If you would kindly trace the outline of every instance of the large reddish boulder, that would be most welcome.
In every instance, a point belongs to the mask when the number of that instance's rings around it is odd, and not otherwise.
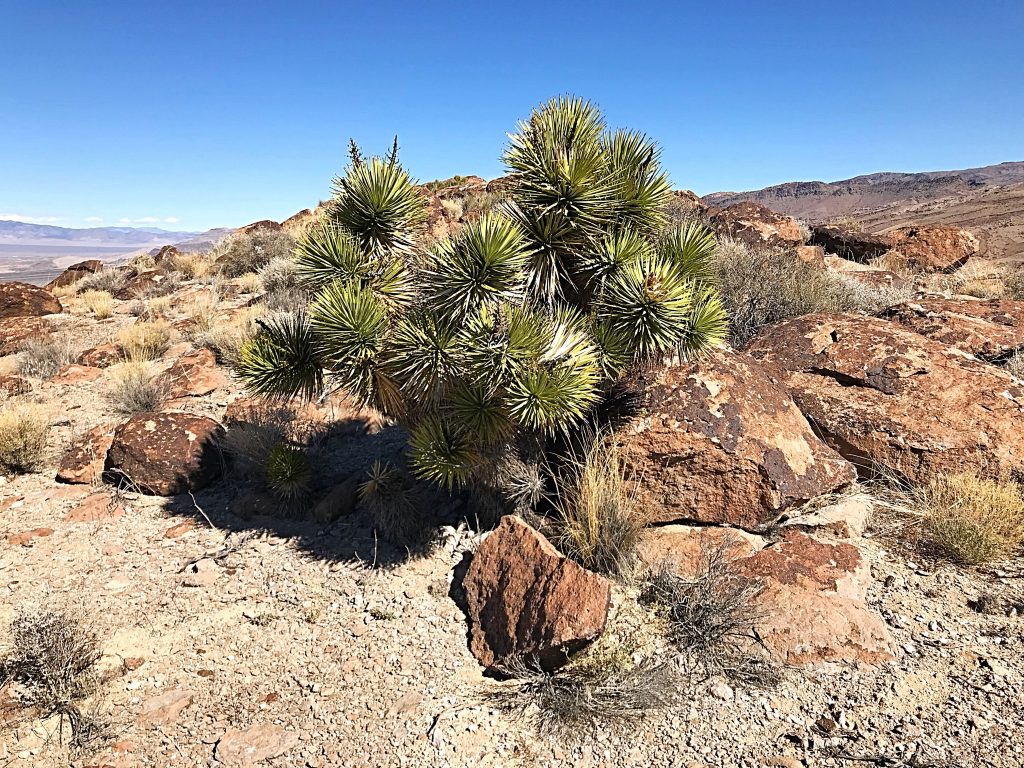
[[[70,266],[64,270],[61,274],[45,286],[45,289],[49,291],[55,288],[70,285],[77,282],[87,276],[102,271],[104,262],[94,259],[80,262]]]
[[[695,362],[655,369],[634,384],[642,393],[637,414],[617,432],[624,465],[639,478],[638,501],[657,524],[683,520],[728,524],[756,531],[773,523],[787,508],[850,484],[855,478],[855,469],[816,436],[809,424],[778,379],[778,374],[749,355],[719,348]]]
[[[889,233],[893,248],[909,266],[927,272],[950,272],[959,267],[978,252],[979,244],[976,238],[970,233],[958,227],[937,225],[919,225],[896,228]]]
[[[737,572],[764,585],[756,599],[756,608],[760,614],[756,630],[766,646],[787,663],[848,662],[881,663],[892,659],[892,639],[883,621],[866,606],[866,591],[872,580],[868,564],[858,549],[848,542],[835,543],[820,541],[795,530],[787,530],[781,541],[735,563]]]
[[[107,425],[99,425],[83,436],[76,440],[69,446],[61,460],[55,479],[59,482],[73,484],[93,484],[101,479],[104,469],[107,453],[113,442],[113,430]]]
[[[723,208],[708,208],[707,215],[712,228],[720,235],[731,237],[751,247],[773,246],[782,247],[796,247],[804,242],[804,233],[800,225],[795,219],[775,212],[757,203],[746,201]]]
[[[13,317],[0,320],[0,357],[18,352],[24,343],[30,339],[48,336],[52,330],[52,325],[47,319],[40,317]]]
[[[76,362],[81,365],[98,368],[106,368],[124,361],[124,355],[120,347],[114,344],[108,344],[99,345],[84,351],[78,358]]]
[[[1,282],[0,287],[0,318],[29,317],[36,317],[63,312],[60,301],[47,290],[41,287],[21,282]]]
[[[237,231],[237,233],[246,234],[251,234],[259,230],[272,231],[280,231],[283,225],[273,220],[260,220],[241,227]]]
[[[860,262],[865,262],[881,256],[891,249],[892,241],[889,236],[862,232],[851,228],[834,226],[817,226],[812,229],[810,244],[822,246],[827,253],[837,255],[845,259]]]
[[[139,298],[157,289],[160,284],[167,279],[167,275],[162,271],[158,269],[139,272],[126,278],[124,283],[113,292],[113,298],[120,300],[129,300]]]
[[[201,489],[219,477],[222,471],[222,460],[219,444],[223,430],[218,423],[206,417],[180,412],[145,412],[136,415],[116,430],[106,458],[104,475],[111,482],[127,481],[142,492],[151,495],[170,496]]]
[[[611,601],[611,586],[607,579],[582,567],[562,556],[543,535],[515,516],[506,516],[495,531],[484,540],[474,555],[463,582],[466,596],[470,629],[470,649],[484,668],[500,671],[503,664],[515,660],[538,664],[543,669],[550,670],[565,664],[571,655],[595,640],[605,628]]]
[[[159,265],[169,262],[181,257],[181,252],[175,245],[166,245],[161,246],[153,258],[153,263]]]
[[[853,315],[816,314],[789,320],[766,330],[748,346],[748,352],[786,370],[786,382],[800,408],[827,442],[869,476],[879,466],[915,481],[924,480],[930,473],[969,470],[1004,476],[1024,474],[1024,386],[1000,369],[886,320]]]
[[[938,296],[929,296],[906,302],[890,308],[883,316],[927,337],[981,358],[989,360],[1003,358],[1024,347],[1024,301],[1000,300],[951,299]]]

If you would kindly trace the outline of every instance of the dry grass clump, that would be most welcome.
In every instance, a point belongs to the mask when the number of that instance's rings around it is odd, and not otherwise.
[[[20,474],[32,472],[40,466],[44,454],[50,427],[49,413],[43,405],[15,400],[9,400],[0,404],[0,469],[6,474]]]
[[[1024,491],[1018,483],[985,478],[972,473],[945,473],[933,475],[928,482],[915,490],[914,497],[923,515],[921,534],[925,542],[956,562],[969,565],[975,565],[1012,556],[1024,545]]]
[[[167,396],[167,388],[159,373],[150,362],[134,360],[108,368],[109,385],[106,394],[107,400],[117,412],[126,415],[158,410]]]
[[[19,350],[18,361],[18,370],[23,375],[44,379],[52,378],[63,366],[73,363],[77,356],[77,349],[74,339],[70,334],[63,332],[40,337],[31,338],[22,343]]]
[[[588,569],[614,575],[626,575],[634,565],[636,547],[647,522],[647,516],[636,501],[637,481],[625,474],[616,445],[607,435],[597,434],[582,451],[582,455],[570,462],[558,484],[559,492],[555,504],[557,516],[554,522],[554,541],[564,554]]]
[[[245,342],[258,331],[257,321],[266,315],[266,308],[261,305],[256,305],[236,314],[230,321],[216,324],[206,332],[194,335],[193,340],[197,345],[210,349],[214,354],[218,363],[234,367],[238,363],[240,351]]]
[[[258,229],[250,233],[235,233],[220,241],[211,252],[210,257],[218,266],[221,273],[227,277],[239,277],[245,274],[257,272],[273,260],[290,256],[295,246],[295,240],[288,232],[265,229]]]
[[[609,729],[621,731],[645,713],[667,707],[676,696],[677,681],[675,672],[669,663],[638,666],[610,663],[605,659],[591,657],[552,673],[545,673],[527,660],[512,660],[501,671],[513,679],[488,692],[488,700],[498,709],[528,721],[542,736],[574,739],[578,740]]]
[[[82,293],[81,298],[86,308],[93,314],[96,319],[105,319],[111,317],[113,313],[113,298],[111,294],[105,291],[90,290]]]
[[[154,360],[164,353],[170,345],[171,331],[169,324],[163,321],[153,321],[151,322],[138,322],[119,331],[115,340],[126,360],[131,361],[150,361]]]
[[[717,676],[753,685],[770,686],[778,683],[781,676],[777,665],[760,641],[757,628],[765,613],[755,602],[763,584],[737,572],[729,558],[729,543],[716,546],[702,546],[702,566],[693,579],[683,578],[666,566],[653,573],[644,595],[645,601],[659,608],[667,622],[669,639],[679,653],[680,669],[692,680],[702,681]]]
[[[908,298],[910,292],[892,288],[876,288],[848,279],[824,269],[802,262],[791,253],[776,249],[754,250],[737,241],[726,239],[720,242],[716,257],[716,266],[719,288],[731,321],[731,336],[734,344],[741,346],[754,337],[761,328],[790,318],[817,312],[861,312],[873,314]]]
[[[72,745],[81,747],[103,732],[105,725],[93,715],[83,713],[81,703],[98,692],[103,682],[98,666],[102,652],[97,632],[81,614],[49,609],[34,612],[22,611],[11,623],[9,649],[0,662],[0,686],[9,681],[18,682],[22,705],[37,708],[43,720],[57,714],[61,719],[61,735],[66,721],[70,728]]]
[[[168,269],[178,273],[186,280],[191,280],[204,277],[210,274],[213,268],[213,261],[207,253],[185,253],[172,256],[167,261]]]
[[[1002,279],[1005,297],[1016,300],[1024,300],[1024,268],[1017,266],[1004,269]]]

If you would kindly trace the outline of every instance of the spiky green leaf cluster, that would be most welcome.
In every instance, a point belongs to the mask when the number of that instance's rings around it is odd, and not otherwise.
[[[486,473],[488,462],[524,434],[543,436],[577,425],[601,399],[607,385],[634,363],[672,352],[696,354],[723,338],[727,323],[711,279],[709,263],[716,242],[708,231],[694,224],[665,232],[670,187],[655,144],[641,133],[608,130],[597,107],[582,100],[565,96],[544,104],[512,135],[504,157],[512,180],[507,199],[494,211],[464,225],[456,234],[426,249],[419,238],[427,201],[392,154],[365,161],[359,153],[337,183],[327,222],[309,231],[296,247],[297,274],[314,296],[306,313],[269,325],[243,349],[242,374],[256,392],[308,395],[338,388],[410,426],[410,465],[420,476],[453,488]]]

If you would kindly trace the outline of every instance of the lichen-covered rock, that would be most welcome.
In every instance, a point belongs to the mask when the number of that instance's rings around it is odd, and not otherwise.
[[[467,601],[470,630],[470,649],[484,668],[500,670],[503,663],[516,659],[538,664],[549,671],[565,664],[571,655],[595,640],[605,628],[611,600],[611,586],[607,579],[583,568],[560,554],[543,535],[515,516],[506,516],[495,531],[484,540],[474,555],[463,582]]]
[[[219,477],[222,471],[222,459],[218,443],[222,435],[222,427],[210,418],[179,412],[145,412],[133,416],[129,421],[117,428],[105,462],[105,477],[114,482],[126,480],[143,492],[151,495],[170,496],[201,489]]]
[[[938,225],[917,225],[897,228],[889,233],[893,248],[909,266],[927,272],[949,272],[963,265],[967,260],[978,252],[979,244],[976,238],[970,233],[958,227]]]
[[[889,309],[883,316],[915,332],[980,358],[989,360],[1007,357],[1024,346],[1024,301],[957,299],[929,296],[902,303]]]
[[[161,376],[161,381],[166,385],[168,397],[172,399],[207,395],[228,383],[228,377],[217,368],[214,354],[208,349],[199,349],[176,360]]]
[[[925,480],[931,473],[970,470],[1001,476],[1024,474],[1024,386],[1001,369],[886,320],[853,315],[816,314],[789,320],[764,331],[750,345],[747,352],[786,371],[785,381],[802,411],[828,443],[869,476],[880,466],[915,481]]]
[[[124,355],[121,349],[117,345],[111,344],[102,344],[84,351],[78,358],[76,362],[81,365],[98,368],[105,368],[124,361]]]
[[[32,391],[32,386],[30,382],[24,378],[16,375],[0,374],[0,394],[8,396],[14,396],[28,393]]]
[[[638,501],[656,523],[691,521],[727,524],[758,531],[776,520],[787,508],[850,484],[855,478],[855,470],[815,435],[806,419],[778,379],[778,374],[746,354],[720,348],[694,362],[655,369],[635,385],[642,392],[639,411],[617,433],[624,465],[639,478]]]
[[[760,614],[757,625],[758,633],[768,648],[789,664],[807,664],[821,662],[858,662],[876,664],[892,659],[892,639],[883,621],[866,606],[866,591],[872,580],[868,564],[856,547],[846,542],[835,543],[820,541],[794,530],[787,530],[780,542],[735,563],[737,572],[762,582],[763,588],[756,598],[756,606]]]
[[[59,313],[63,311],[59,300],[47,290],[38,286],[20,282],[0,282],[0,318],[35,317]]]
[[[113,431],[111,427],[101,424],[71,444],[62,457],[55,479],[59,482],[71,484],[93,484],[101,479],[104,469],[107,453],[113,441]]]
[[[720,235],[734,238],[752,247],[772,246],[790,248],[803,244],[804,234],[799,224],[795,219],[775,212],[757,203],[746,201],[723,208],[709,208],[707,212],[712,228]]]

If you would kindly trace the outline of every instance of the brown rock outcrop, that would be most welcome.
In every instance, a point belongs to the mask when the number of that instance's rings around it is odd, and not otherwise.
[[[52,326],[49,321],[41,317],[12,317],[10,318],[0,319],[0,357],[16,353],[27,340],[34,338],[41,338],[51,334]]]
[[[937,225],[922,225],[896,228],[889,233],[893,248],[909,266],[927,272],[950,272],[964,264],[969,258],[978,252],[979,244],[976,238],[968,232],[958,227]]]
[[[73,265],[67,268],[57,277],[45,286],[46,291],[51,291],[55,288],[70,285],[89,275],[102,271],[103,267],[103,261],[93,259],[80,262]]]
[[[720,235],[731,237],[753,247],[769,246],[786,247],[795,247],[803,243],[804,235],[799,223],[793,218],[777,213],[761,205],[751,202],[742,202],[723,208],[709,208],[707,212],[712,228]]]
[[[686,520],[733,525],[755,531],[775,521],[787,508],[849,484],[855,477],[854,469],[815,435],[806,419],[778,379],[778,374],[746,354],[719,348],[696,362],[656,369],[635,385],[642,390],[639,412],[617,432],[623,463],[640,478],[638,502],[660,523]]]
[[[46,289],[23,282],[0,282],[0,319],[20,317],[36,317],[53,314],[57,314],[63,311],[59,300]]]
[[[0,374],[0,394],[8,396],[14,396],[27,393],[32,391],[32,386],[30,382],[21,376],[5,374]]]
[[[181,412],[144,412],[134,416],[116,430],[105,464],[105,476],[114,481],[126,479],[144,493],[152,495],[169,496],[201,489],[220,476],[222,469],[222,460],[218,444],[222,431],[221,425],[209,418]]]
[[[860,262],[865,262],[881,256],[891,249],[892,241],[889,236],[873,234],[842,227],[826,226],[817,226],[812,229],[810,244],[822,246],[827,253],[837,255],[845,259]]]
[[[917,482],[933,472],[971,470],[997,475],[1024,474],[1024,386],[1000,369],[886,320],[852,315],[815,314],[790,320],[765,330],[747,349],[752,355],[778,365],[786,371],[786,382],[801,410],[830,445],[869,476],[878,464]]]
[[[55,479],[59,482],[71,484],[91,484],[101,480],[107,453],[113,441],[112,429],[106,425],[99,425],[70,445],[61,460]]]
[[[214,353],[204,348],[179,358],[160,377],[167,389],[168,397],[174,399],[178,398],[202,396],[209,394],[228,383],[228,377],[217,368]]]
[[[98,368],[105,368],[124,361],[124,355],[120,347],[114,344],[102,344],[89,349],[81,353],[76,362],[81,365]]]
[[[483,542],[473,557],[464,580],[470,627],[470,648],[480,663],[487,668],[500,670],[502,664],[516,658],[539,664],[543,669],[550,670],[565,664],[571,655],[595,640],[605,628],[611,599],[610,583],[598,574],[586,570],[561,555],[545,537],[517,517],[508,515]]]

